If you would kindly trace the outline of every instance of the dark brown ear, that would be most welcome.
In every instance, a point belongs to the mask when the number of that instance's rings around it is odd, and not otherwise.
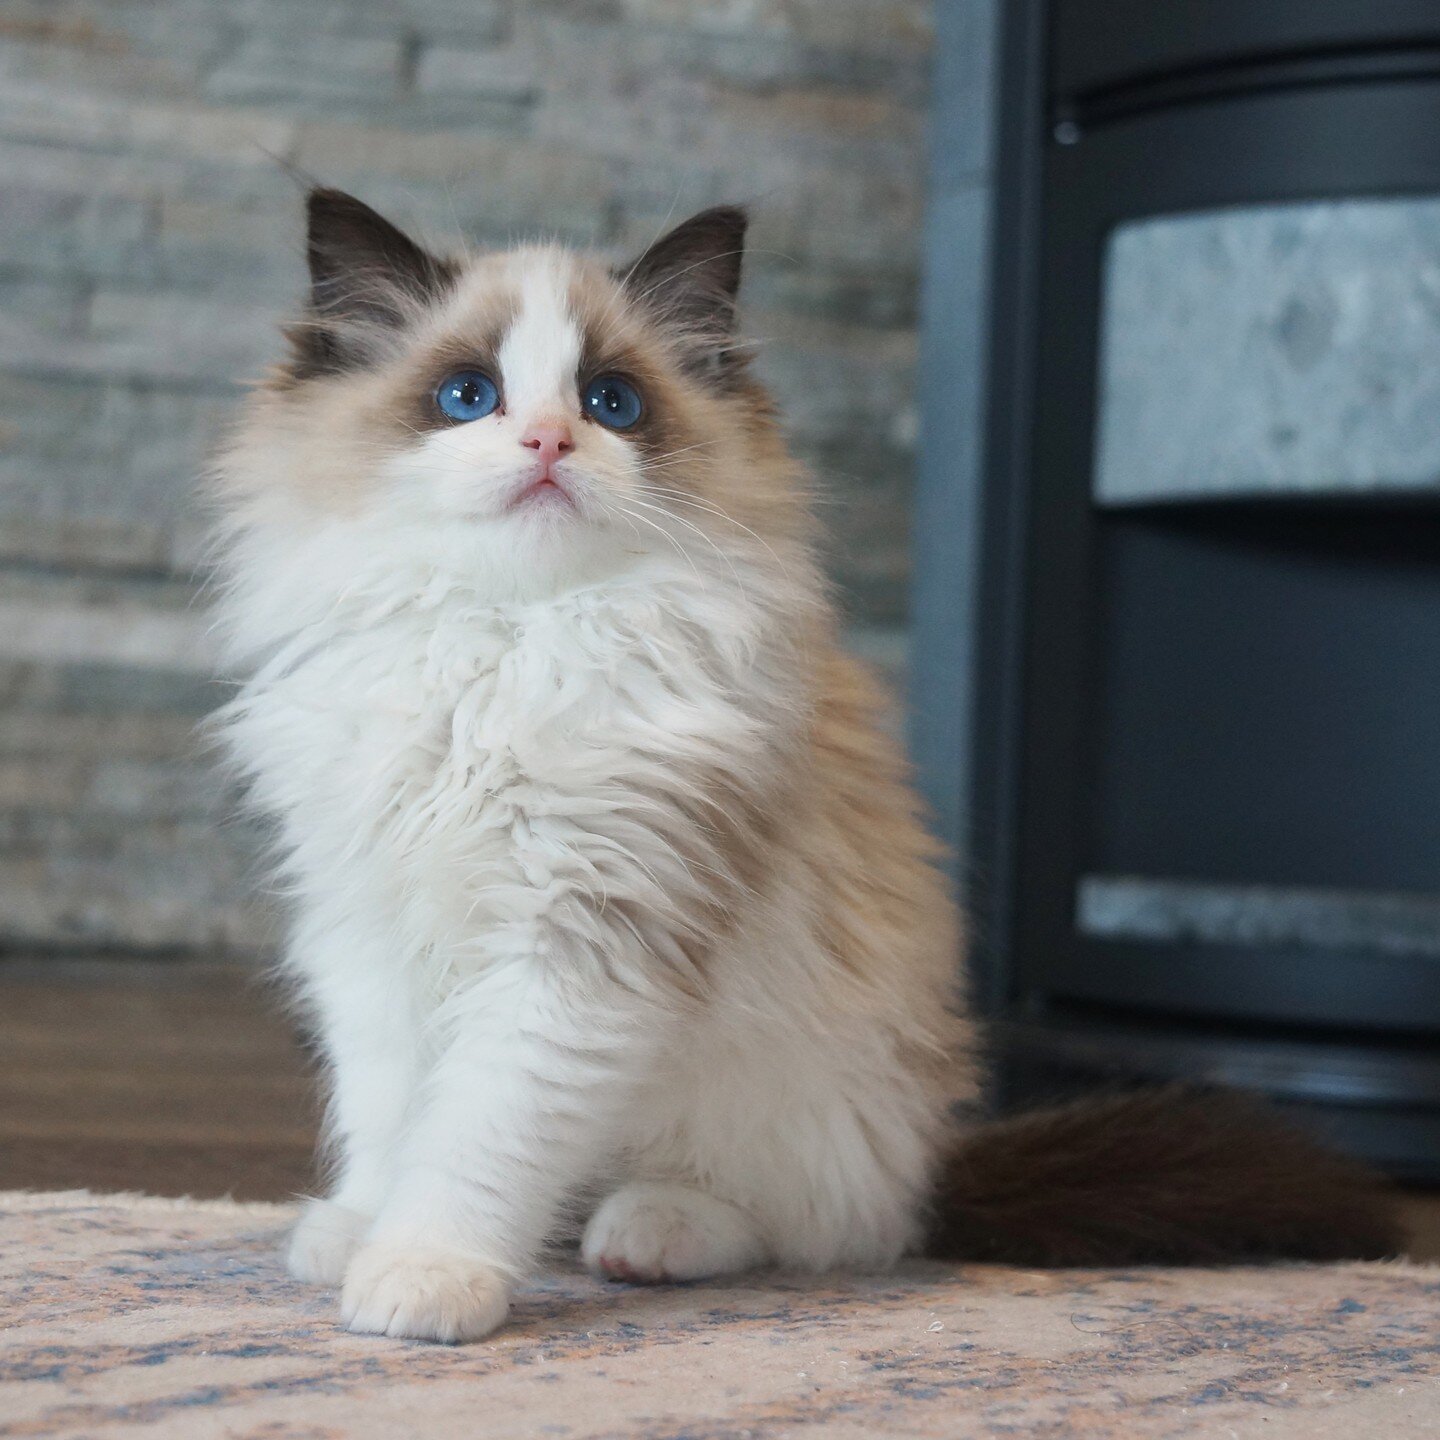
[[[382,332],[401,327],[410,308],[440,295],[453,278],[453,267],[423,249],[381,215],[354,197],[336,189],[317,187],[307,197],[307,257],[311,282],[309,322],[292,333],[298,364],[314,374],[365,364]]]
[[[668,232],[648,248],[630,267],[620,272],[626,288],[634,298],[652,308],[661,321],[678,329],[686,340],[714,356],[722,355],[732,336],[748,218],[743,208],[723,205],[702,211]]]

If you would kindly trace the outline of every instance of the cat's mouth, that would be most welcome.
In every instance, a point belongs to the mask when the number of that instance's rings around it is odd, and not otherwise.
[[[506,508],[511,512],[538,507],[550,508],[559,506],[573,510],[577,508],[575,497],[565,480],[549,470],[523,480],[510,499]]]

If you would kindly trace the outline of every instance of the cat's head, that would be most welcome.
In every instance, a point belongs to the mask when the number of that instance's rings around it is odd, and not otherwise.
[[[499,590],[548,589],[659,552],[696,553],[741,542],[750,531],[784,532],[796,508],[793,481],[765,394],[750,377],[733,329],[747,217],[738,207],[708,209],[675,227],[631,263],[616,268],[557,246],[539,245],[457,259],[434,256],[366,205],[339,190],[315,189],[308,198],[310,293],[304,317],[287,331],[293,353],[258,394],[224,469],[230,486],[282,523],[340,529],[492,575]]]

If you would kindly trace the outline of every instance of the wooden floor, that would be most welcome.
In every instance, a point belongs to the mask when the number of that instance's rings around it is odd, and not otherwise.
[[[79,964],[48,962],[0,965],[0,1188],[134,1190],[157,1194],[280,1200],[313,1190],[318,1108],[311,1065],[295,1031],[266,987],[251,974],[230,969],[110,961]],[[1440,1193],[1406,1194],[1412,1256],[1440,1261]]]
[[[317,1108],[310,1064],[270,993],[247,971],[115,961],[60,965],[48,962],[0,967],[0,1188],[86,1188],[258,1199],[283,1198],[312,1189]]]

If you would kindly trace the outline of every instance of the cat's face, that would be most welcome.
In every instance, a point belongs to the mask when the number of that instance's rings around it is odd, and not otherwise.
[[[765,398],[747,376],[731,335],[745,219],[738,209],[711,210],[683,224],[621,271],[553,246],[534,246],[459,262],[436,259],[349,195],[321,190],[310,196],[311,305],[305,320],[289,332],[295,355],[262,396],[250,431],[269,457],[268,481],[309,520],[374,534],[399,550],[444,557],[490,575],[500,590],[531,591],[605,572],[654,551],[685,551],[695,540],[749,529],[759,496],[736,481],[773,442]]]

